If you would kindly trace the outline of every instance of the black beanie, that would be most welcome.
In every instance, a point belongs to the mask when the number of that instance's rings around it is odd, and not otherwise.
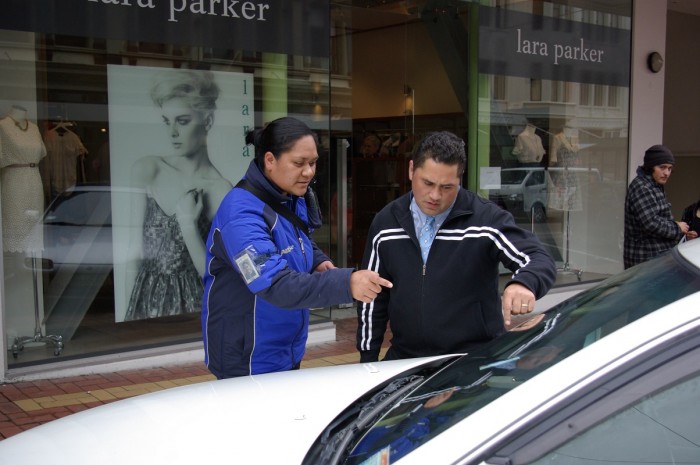
[[[662,145],[654,145],[647,149],[645,153],[644,160],[644,167],[650,169],[657,165],[666,164],[675,164],[675,160],[673,155],[671,151],[666,147]]]

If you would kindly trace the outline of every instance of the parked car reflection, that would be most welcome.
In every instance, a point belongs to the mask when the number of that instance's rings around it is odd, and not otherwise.
[[[127,225],[116,225],[113,221],[113,205],[128,209],[132,195],[139,192],[129,188],[118,188],[100,185],[79,185],[61,193],[50,202],[38,227],[43,228],[44,250],[33,260],[29,256],[25,262],[28,267],[35,266],[42,276],[43,302],[43,318],[47,333],[61,335],[65,341],[70,340],[93,302],[107,284],[113,293],[112,282],[115,267],[124,263],[129,235]]]
[[[113,264],[113,248],[111,202],[111,190],[109,186],[78,186],[62,193],[52,200],[45,212],[42,224],[44,240],[44,250],[41,255],[43,271],[56,271],[63,267],[88,267],[111,268]]]
[[[503,208],[509,211],[516,217],[527,216],[532,218],[535,223],[541,223],[547,221],[547,210],[554,187],[552,179],[562,175],[565,170],[574,175],[580,188],[586,191],[598,188],[602,181],[599,169],[592,168],[574,167],[570,168],[552,167],[546,169],[542,167],[523,167],[519,168],[506,168],[501,171],[501,186],[497,189],[490,189],[489,198]]]

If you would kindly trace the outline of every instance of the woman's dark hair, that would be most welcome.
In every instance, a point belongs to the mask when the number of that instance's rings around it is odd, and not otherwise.
[[[283,152],[289,151],[296,142],[303,137],[308,136],[312,136],[317,146],[318,140],[316,133],[311,130],[304,122],[292,117],[282,117],[271,122],[263,128],[258,128],[247,132],[245,140],[246,144],[253,144],[255,148],[255,160],[260,164],[262,164],[265,152],[271,152],[277,160]]]
[[[425,138],[421,140],[414,152],[412,159],[414,169],[418,168],[424,165],[425,161],[430,158],[439,163],[458,166],[458,176],[462,176],[466,167],[466,159],[465,144],[463,140],[452,133],[445,131],[428,133]]]

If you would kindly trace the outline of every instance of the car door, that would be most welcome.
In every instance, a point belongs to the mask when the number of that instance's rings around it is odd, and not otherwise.
[[[675,464],[682,463],[700,463],[700,367],[697,363],[700,352],[700,325],[694,322],[686,328],[610,373],[572,398],[561,401],[543,417],[529,422],[503,442],[482,454],[482,464],[501,465],[537,464],[558,464],[597,465],[631,463]],[[479,463],[471,460],[463,463]]]

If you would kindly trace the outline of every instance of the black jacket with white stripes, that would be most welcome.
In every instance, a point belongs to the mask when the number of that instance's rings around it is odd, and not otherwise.
[[[357,347],[361,354],[361,362],[377,361],[388,321],[394,336],[385,359],[396,359],[464,352],[505,332],[499,292],[499,262],[514,273],[507,284],[516,282],[526,286],[539,298],[547,293],[555,280],[556,268],[553,260],[535,235],[517,226],[512,215],[493,203],[462,188],[450,213],[437,232],[424,267],[410,207],[411,193],[406,194],[387,205],[376,215],[370,227],[362,267],[376,271],[383,277],[393,282],[393,288],[383,290],[371,304],[358,303]]]

